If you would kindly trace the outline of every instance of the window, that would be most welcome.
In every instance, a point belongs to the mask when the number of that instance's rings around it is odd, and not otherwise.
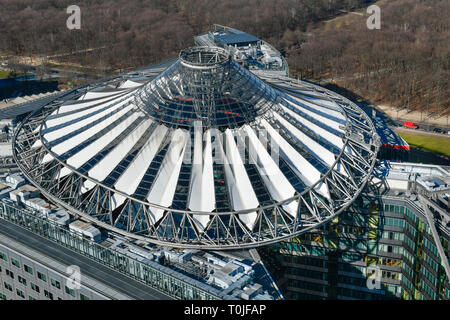
[[[90,300],[88,297],[80,293],[80,300]]]
[[[32,268],[24,264],[24,270],[32,275],[33,273],[33,272]]]
[[[5,254],[1,252],[0,253],[0,259],[4,259],[2,260],[7,261],[7,259],[6,254]]]
[[[20,264],[19,261],[13,258],[11,258],[11,263],[15,266],[19,268],[20,268]]]
[[[20,268],[20,264],[19,261],[15,260],[17,259],[11,258],[11,263],[17,267],[18,268]]]
[[[11,271],[7,269],[5,269],[6,271],[6,275],[10,276],[13,280],[14,278],[14,273]]]
[[[74,297],[75,297],[75,292],[74,290],[69,288],[66,286],[65,285],[65,290],[67,294],[69,294]]]
[[[37,273],[38,279],[42,280],[42,281],[46,282],[46,275],[43,274],[38,271]]]
[[[18,276],[18,281],[25,286],[27,285],[26,279],[25,279],[20,276]]]
[[[33,283],[31,283],[31,288],[35,291],[39,293],[40,293],[40,289],[39,286],[38,286]]]
[[[51,279],[51,283],[53,287],[55,287],[59,289],[61,289],[61,287],[60,282],[57,281],[53,279]]]
[[[0,300],[7,300],[7,298],[4,294],[0,293]]]
[[[31,296],[29,296],[29,300],[37,300]]]
[[[18,289],[16,289],[16,294],[24,299],[25,299],[25,297],[24,292]]]
[[[4,287],[8,290],[12,292],[12,286],[6,282],[4,282]]]
[[[46,290],[44,290],[44,293],[45,297],[49,298],[49,299],[53,300],[53,294],[49,292]]]

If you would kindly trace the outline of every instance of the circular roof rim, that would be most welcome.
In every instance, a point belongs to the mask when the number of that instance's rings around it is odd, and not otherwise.
[[[299,199],[308,192],[313,191],[317,185],[325,180],[329,176],[336,165],[339,159],[344,152],[349,139],[346,137],[344,141],[344,145],[335,161],[326,173],[322,175],[322,177],[306,188],[300,193],[289,198],[267,205],[254,208],[235,211],[219,212],[197,211],[174,209],[144,201],[135,198],[121,191],[108,186],[84,174],[82,174],[61,160],[59,158],[46,144],[42,139],[41,129],[42,131],[42,125],[40,125],[39,136],[43,146],[49,154],[53,156],[57,161],[72,172],[93,182],[107,189],[118,193],[126,198],[148,206],[160,209],[174,211],[172,212],[184,213],[188,212],[192,214],[205,215],[219,215],[242,214],[249,213],[261,209],[266,209],[279,206],[291,201]],[[43,109],[41,108],[27,116],[25,120],[32,117],[34,114]],[[21,122],[20,126],[16,132],[17,135],[25,121]],[[370,118],[361,110],[363,116],[370,120]],[[52,108],[52,111],[61,106],[59,105]],[[355,104],[344,97],[343,98],[352,104]],[[373,122],[369,124],[373,127]],[[356,104],[355,106],[360,109]],[[347,112],[343,109],[344,113]],[[343,96],[337,95],[341,97]]]
[[[231,56],[228,50],[220,47],[214,46],[194,46],[189,48],[181,50],[179,54],[179,60],[182,65],[189,68],[196,69],[212,69],[227,63],[231,60]],[[193,61],[188,58],[196,54],[212,54],[221,59],[209,62]]]
[[[196,242],[177,242],[178,240],[164,238],[160,238],[156,235],[150,235],[147,237],[143,237],[130,231],[119,229],[111,225],[105,225],[107,229],[118,232],[127,236],[147,242],[165,245],[171,245],[176,247],[189,248],[229,249],[240,248],[255,247],[279,241],[283,239],[287,239],[312,229],[336,216],[352,203],[359,194],[369,179],[375,163],[374,158],[370,157],[370,168],[367,170],[369,174],[365,175],[357,191],[341,206],[337,208],[333,215],[327,217],[318,224],[308,226],[304,229],[299,229],[294,233],[290,233],[290,228],[286,229],[284,235],[278,235],[263,240],[259,239],[247,238],[248,234],[237,242],[233,238],[227,242],[218,242],[198,236]],[[19,127],[14,136],[14,143],[13,154],[16,161],[19,165],[27,177],[31,177],[23,169],[30,165],[25,162],[23,157],[18,157],[17,153],[25,150],[20,148],[16,141],[20,141],[19,136],[20,131],[24,134],[26,123],[29,119],[37,116],[46,109],[51,110],[55,110],[50,106],[45,106],[30,114],[25,121],[21,122]],[[76,214],[96,224],[102,226],[103,222],[96,219],[84,212],[80,211],[69,203],[63,201],[36,182],[34,178],[29,180],[45,193],[49,195],[49,198]],[[367,120],[369,129],[374,129],[369,117],[363,111],[360,115]],[[338,94],[335,94],[339,97],[348,102],[360,111],[362,111],[355,103]],[[379,145],[372,142],[368,144],[376,149],[371,152],[377,153]],[[343,108],[344,112],[347,116],[348,108]],[[232,214],[237,212],[225,212],[221,214]],[[215,212],[210,214],[218,215],[222,213]],[[174,212],[178,210],[172,209],[168,210]],[[195,213],[190,211],[185,211],[190,214]],[[355,141],[350,138],[346,141]],[[321,88],[323,90],[328,90]]]

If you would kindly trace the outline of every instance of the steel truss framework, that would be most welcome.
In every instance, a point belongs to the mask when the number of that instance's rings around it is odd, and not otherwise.
[[[142,241],[182,248],[219,249],[249,248],[264,245],[293,237],[317,227],[332,219],[350,205],[359,194],[370,177],[375,164],[380,143],[371,120],[362,110],[349,100],[321,87],[287,78],[266,78],[266,82],[276,81],[284,83],[278,90],[288,97],[292,95],[291,89],[311,92],[311,96],[334,102],[344,111],[346,118],[345,134],[342,139],[344,146],[336,156],[333,165],[321,174],[321,178],[291,198],[262,205],[256,208],[223,212],[197,212],[166,207],[136,198],[90,177],[72,168],[62,160],[44,142],[37,148],[32,146],[42,138],[41,126],[44,120],[61,105],[61,101],[56,101],[36,111],[24,120],[15,133],[13,144],[13,151],[15,160],[27,178],[40,188],[44,195],[74,214],[99,226]],[[273,112],[289,117],[285,110],[272,103],[272,112],[266,112],[248,122],[255,132],[262,128],[261,123],[262,118],[276,127],[277,123]],[[251,212],[256,212],[256,219],[251,230],[243,221],[240,216]],[[208,215],[210,221],[204,229],[199,228],[194,216]],[[126,198],[125,202],[118,208],[112,209],[112,198],[115,193]],[[294,201],[298,204],[296,215],[288,214],[283,206]],[[161,219],[156,223],[151,223],[152,215],[151,210],[162,209],[164,213]],[[95,187],[80,196],[80,191],[86,180],[95,183]],[[330,193],[330,198],[322,196],[316,187],[325,183]],[[69,168],[73,173],[60,178],[59,172],[63,168]],[[46,154],[51,154],[55,160],[48,162],[41,161]],[[334,169],[341,166],[346,174]],[[279,127],[281,135],[284,129]],[[223,63],[223,56],[218,59]],[[204,112],[197,108],[197,112]]]

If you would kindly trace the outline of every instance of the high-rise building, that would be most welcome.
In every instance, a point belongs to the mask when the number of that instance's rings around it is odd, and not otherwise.
[[[384,177],[382,186],[373,182],[353,205],[329,224],[292,240],[271,245],[260,249],[261,254],[275,280],[286,297],[292,299],[371,299],[446,300],[450,299],[448,260],[450,240],[448,194],[450,187],[450,172],[438,166],[407,163],[386,164],[389,174]]]

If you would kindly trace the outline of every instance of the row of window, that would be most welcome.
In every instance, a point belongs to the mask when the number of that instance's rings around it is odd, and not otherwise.
[[[359,278],[344,276],[338,276],[338,279],[339,283],[342,283],[355,286],[363,287],[367,287],[367,279],[365,278]]]
[[[296,288],[298,288],[320,292],[326,293],[327,291],[327,287],[326,285],[322,285],[315,283],[304,281],[292,279],[289,279],[288,282],[288,286]]]
[[[61,289],[61,283],[58,281],[50,278],[51,285],[57,289]],[[44,282],[47,282],[47,276],[41,272],[37,271],[37,278]],[[29,265],[24,264],[24,271],[32,275],[33,275],[33,271],[32,267],[28,266]],[[40,290],[39,286],[31,282],[31,289],[40,294]],[[65,286],[66,293],[72,295],[70,296],[76,297],[75,291]],[[22,285],[27,286],[27,280],[24,278],[18,275],[18,280]],[[17,260],[11,257],[11,263],[18,268],[20,268],[20,262]],[[44,289],[44,295],[48,298],[53,300],[53,294]],[[8,269],[5,270],[6,275],[14,279],[14,273]],[[0,258],[5,261],[7,261],[6,254],[0,252]],[[17,295],[25,299],[23,292],[17,289]],[[80,300],[89,300],[88,297],[80,293]],[[12,287],[5,282],[4,284],[6,288],[10,291],[12,291]],[[0,272],[2,272],[2,269],[0,265]]]
[[[382,296],[375,294],[373,294],[356,290],[346,288],[338,287],[337,292],[338,290],[338,295],[341,295],[346,297],[350,297],[363,300],[371,300],[382,299]]]
[[[422,270],[421,270],[423,275],[435,286],[437,286],[437,278],[430,272],[429,272],[427,268],[422,268]]]
[[[385,279],[400,280],[401,280],[401,274],[397,272],[394,272],[382,270],[381,277]]]
[[[327,280],[327,273],[318,271],[304,269],[295,267],[297,268],[288,267],[286,271],[287,274],[292,275],[304,277],[308,278],[312,278],[322,280]]]
[[[380,219],[380,223],[384,223],[384,225],[388,226],[399,227],[403,228],[405,226],[405,222],[403,219],[388,217],[382,217],[384,218]]]
[[[388,258],[382,257],[381,260],[381,264],[386,266],[390,266],[401,267],[402,265],[402,261],[398,259]]]
[[[432,299],[436,299],[436,293],[432,288],[427,285],[425,281],[422,281],[422,288],[431,298]]]
[[[354,265],[347,263],[339,263],[338,266],[338,270],[341,271],[355,273],[365,274],[365,272],[366,268],[361,266]]]
[[[72,289],[65,286],[65,292],[75,298],[76,297],[75,290]],[[39,293],[41,292],[39,286],[31,282],[31,289],[36,292]],[[54,297],[52,293],[46,290],[44,290],[44,296],[52,300],[54,299]],[[4,288],[10,291],[11,292],[13,292],[13,288],[11,284],[4,282]],[[17,288],[16,289],[16,294],[24,299],[25,299],[25,295],[23,291]],[[80,300],[89,300],[89,298],[81,293],[80,294]],[[25,283],[26,285],[26,280],[22,278],[19,275],[19,282],[21,278]],[[37,300],[29,296],[30,300]],[[4,299],[0,296],[1,299],[6,300],[6,296],[4,296]]]
[[[394,245],[380,244],[378,246],[378,250],[384,252],[396,254],[402,254],[403,252],[403,248],[399,246]]]
[[[323,256],[327,254],[327,249],[323,247],[319,247],[315,246],[298,244],[299,243],[285,242],[287,243],[283,243],[284,249],[289,251],[300,252],[307,254],[318,256]]]
[[[437,247],[430,241],[426,238],[424,237],[423,241],[423,245],[429,250],[436,256],[438,257],[439,255]]]
[[[399,241],[403,241],[405,237],[403,233],[391,231],[384,231],[381,233],[381,237],[386,239]]]
[[[283,261],[287,263],[303,264],[305,265],[323,268],[327,268],[327,261],[322,259],[315,258],[306,256],[305,256],[283,255]]]

